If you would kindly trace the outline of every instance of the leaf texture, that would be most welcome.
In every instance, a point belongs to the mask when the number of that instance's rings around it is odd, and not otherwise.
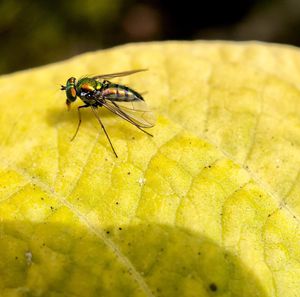
[[[59,63],[2,76],[0,82],[0,288],[0,296],[248,296],[300,296],[300,89],[300,50],[292,47],[258,43],[202,42],[198,41],[131,44],[107,50],[84,54]],[[158,117],[156,127],[146,130],[155,135],[150,137],[103,108],[99,112],[119,156],[115,158],[106,139],[92,113],[86,109],[82,112],[83,121],[76,140],[69,142],[77,126],[77,101],[70,113],[65,110],[65,93],[59,91],[59,86],[72,76],[96,75],[145,68],[150,70],[113,80],[145,93],[145,100]]]

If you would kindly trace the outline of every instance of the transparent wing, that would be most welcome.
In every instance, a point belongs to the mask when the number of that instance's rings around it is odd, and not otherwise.
[[[125,71],[123,72],[115,73],[100,75],[92,77],[92,78],[97,80],[98,79],[108,79],[117,77],[130,75],[138,72],[146,71],[149,69],[139,69],[137,70]]]
[[[149,110],[145,102],[141,100],[128,102],[120,102],[116,103],[116,102],[103,99],[101,102],[103,106],[112,112],[136,126],[140,128],[149,128],[154,126],[156,119],[154,113]]]

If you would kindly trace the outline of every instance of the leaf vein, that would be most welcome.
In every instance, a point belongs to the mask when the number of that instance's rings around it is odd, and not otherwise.
[[[136,269],[129,259],[125,256],[113,241],[106,236],[104,231],[97,228],[90,223],[80,211],[76,209],[73,204],[68,201],[57,193],[51,187],[35,176],[34,177],[28,173],[23,169],[14,166],[12,169],[18,173],[31,182],[33,182],[49,195],[53,197],[60,203],[72,212],[84,226],[98,238],[103,241],[106,246],[114,253],[119,260],[127,269],[129,273],[136,282],[141,288],[147,297],[153,297],[153,294],[140,273]]]

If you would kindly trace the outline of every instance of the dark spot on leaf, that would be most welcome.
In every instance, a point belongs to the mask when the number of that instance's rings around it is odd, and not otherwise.
[[[218,291],[216,290],[218,289],[216,284],[215,283],[211,283],[209,286],[210,290],[214,292]]]
[[[106,234],[110,234],[110,231],[106,231]]]
[[[129,175],[132,173],[130,172],[126,173]]]
[[[116,202],[116,205],[120,204],[118,203],[120,202]]]
[[[119,230],[122,230],[121,226],[120,228],[119,226]]]

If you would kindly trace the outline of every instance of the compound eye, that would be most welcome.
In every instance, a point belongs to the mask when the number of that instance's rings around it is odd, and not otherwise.
[[[65,86],[66,90],[66,94],[69,101],[72,102],[76,100],[77,94],[75,85],[76,81],[77,80],[73,77],[72,77],[67,80],[66,88]]]
[[[75,77],[72,77],[67,80],[67,85],[75,85],[76,80]]]
[[[76,90],[74,86],[69,86],[66,90],[66,92],[68,100],[72,102],[76,100],[77,95]]]

